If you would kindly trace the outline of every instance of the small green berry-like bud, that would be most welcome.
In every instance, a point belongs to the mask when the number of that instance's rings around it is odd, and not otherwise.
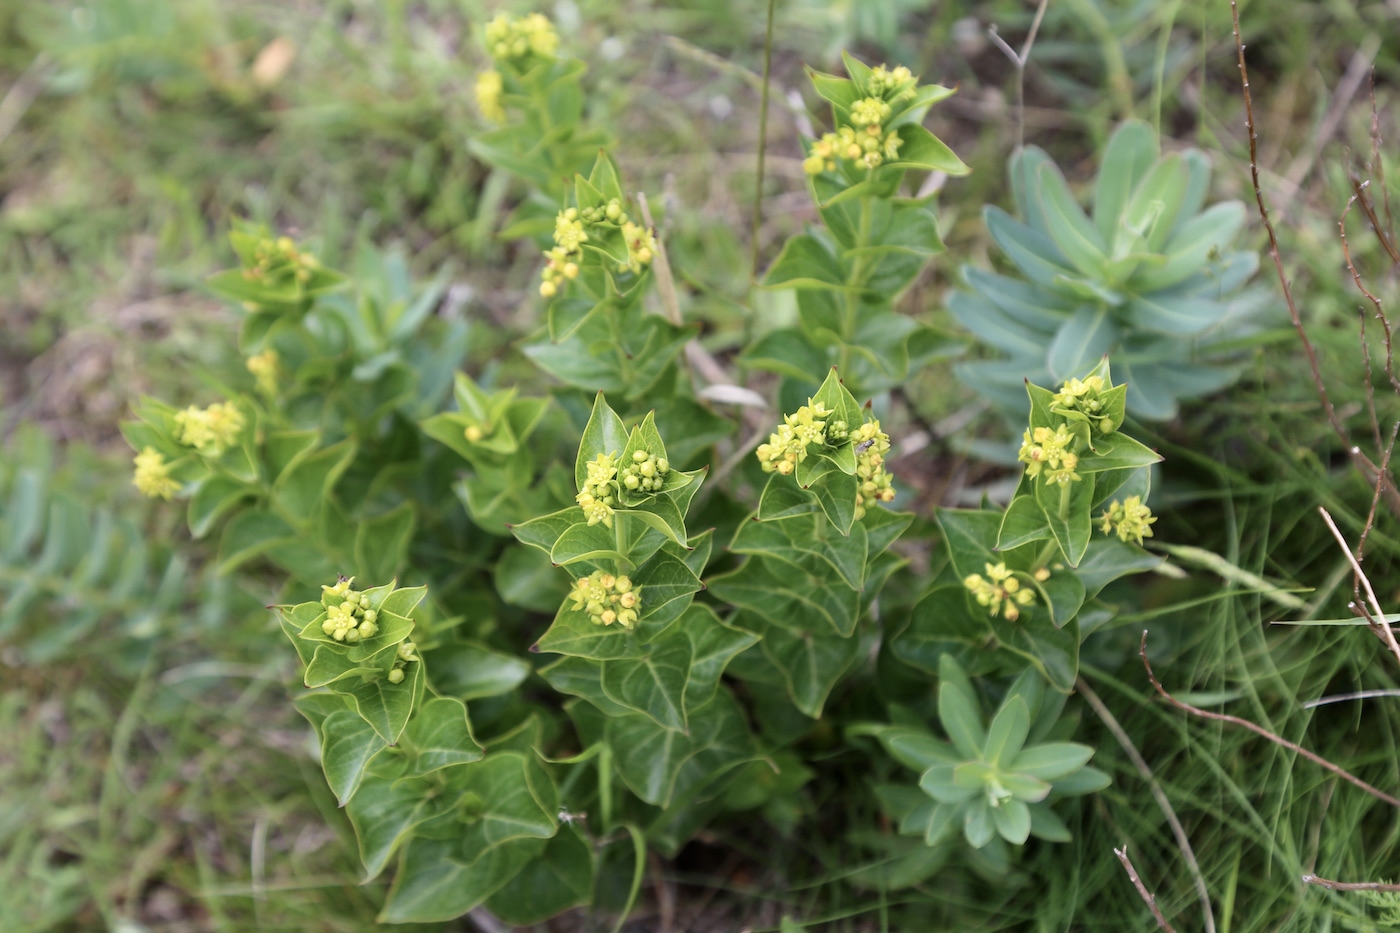
[[[636,450],[632,456],[633,460],[638,463],[645,462],[648,458],[648,454],[642,450]]]
[[[623,483],[630,490],[636,490],[640,484],[640,481],[636,475],[629,473],[624,477]]]
[[[388,673],[388,680],[393,684],[399,684],[405,679],[405,675],[402,669],[395,668]]]

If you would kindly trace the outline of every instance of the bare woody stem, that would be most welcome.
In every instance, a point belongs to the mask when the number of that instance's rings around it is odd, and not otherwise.
[[[1400,800],[1378,789],[1324,758],[1245,719],[1231,715],[1207,711],[1180,701],[1167,692],[1156,678],[1146,654],[1147,631],[1143,630],[1140,646],[1140,655],[1150,681],[1158,693],[1171,704],[1193,715],[1212,720],[1232,723],[1243,727],[1310,760],[1356,786],[1379,800],[1400,809]]]
[[[1150,909],[1160,928],[1171,933],[1177,933],[1166,919],[1157,905],[1155,895],[1149,892],[1139,877],[1127,854],[1127,846],[1125,842],[1123,849],[1113,849],[1114,853],[1119,859],[1140,896]]]
[[[1259,213],[1267,232],[1271,255],[1284,295],[1292,324],[1298,334],[1308,360],[1312,378],[1329,424],[1344,446],[1357,469],[1370,480],[1371,476],[1364,463],[1365,459],[1351,441],[1349,433],[1337,415],[1322,378],[1316,352],[1304,328],[1280,254],[1277,236],[1263,197],[1257,158],[1257,135],[1252,106],[1252,99],[1240,28],[1240,21],[1237,0],[1231,0],[1233,31],[1241,77],[1249,145],[1251,177]],[[1400,495],[1384,475],[1379,478],[1386,488],[1387,503],[1393,512],[1400,515]]]
[[[1319,886],[1330,890],[1351,891],[1369,891],[1400,892],[1400,884],[1377,882],[1355,882],[1351,883],[1335,881],[1322,878],[1312,874],[1305,874],[1300,877],[1302,882]]]

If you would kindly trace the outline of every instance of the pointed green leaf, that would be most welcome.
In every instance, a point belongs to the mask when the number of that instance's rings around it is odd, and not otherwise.
[[[386,743],[358,713],[350,709],[342,708],[328,715],[321,725],[321,763],[328,782],[340,805],[344,807],[360,786],[365,770],[375,756],[387,747]]]

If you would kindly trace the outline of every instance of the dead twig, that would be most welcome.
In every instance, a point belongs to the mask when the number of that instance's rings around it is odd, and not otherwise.
[[[1148,786],[1170,827],[1193,879],[1202,906],[1206,933],[1215,933],[1215,925],[1208,890],[1201,870],[1188,837],[1167,796],[1144,759],[1109,709],[1084,680],[1081,676],[1076,683],[1076,689],[1096,712],[1118,742]]]
[[[1369,479],[1371,475],[1366,468],[1369,462],[1351,442],[1349,433],[1337,414],[1322,377],[1316,351],[1304,327],[1280,254],[1277,235],[1264,200],[1258,165],[1257,134],[1243,43],[1241,39],[1239,14],[1237,0],[1231,0],[1233,31],[1245,105],[1251,176],[1258,211],[1267,233],[1270,253],[1281,285],[1292,324],[1303,346],[1314,385],[1322,404],[1327,421],[1344,446],[1357,469]],[[1388,507],[1400,516],[1400,494],[1382,474],[1379,480],[1384,483]]]
[[[1127,844],[1125,843],[1122,850],[1115,848],[1113,851],[1124,867],[1129,877],[1142,899],[1149,907],[1160,928],[1171,933],[1177,933],[1166,919],[1157,905],[1155,896],[1147,890],[1137,873],[1127,854]]]
[[[1375,891],[1400,892],[1400,884],[1377,882],[1357,882],[1349,883],[1324,879],[1312,874],[1305,874],[1300,877],[1303,883],[1316,885],[1330,890],[1351,891]]]
[[[1020,149],[1024,143],[1025,108],[1024,99],[1024,80],[1025,68],[1048,4],[1048,0],[1040,0],[1029,30],[1019,53],[1000,37],[995,24],[989,26],[987,32],[989,38],[1011,61],[1015,67],[1017,84],[1016,113],[1017,137],[1016,148]]]
[[[1168,693],[1155,676],[1146,654],[1147,630],[1143,630],[1140,646],[1140,656],[1150,681],[1158,693],[1172,705],[1193,715],[1212,720],[1232,723],[1243,727],[1309,760],[1344,779],[1379,800],[1400,809],[1400,800],[1371,785],[1322,757],[1247,720],[1236,716],[1204,710],[1179,700]]]
[[[1369,607],[1359,599],[1350,602],[1348,608],[1361,612],[1374,632],[1380,636],[1400,662],[1400,646],[1381,608],[1371,583],[1361,567],[1358,558],[1353,553],[1328,512],[1323,507],[1319,507],[1319,512],[1348,559],[1358,586],[1364,586],[1369,603]],[[1387,449],[1387,462],[1389,455],[1389,449]]]

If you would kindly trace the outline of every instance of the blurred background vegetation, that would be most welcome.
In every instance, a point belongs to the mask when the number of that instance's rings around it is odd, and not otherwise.
[[[202,289],[204,275],[236,263],[225,236],[234,215],[321,240],[326,264],[426,280],[440,274],[471,329],[469,367],[526,367],[512,343],[536,324],[536,252],[495,236],[520,191],[469,155],[478,26],[500,8],[534,9],[479,0],[0,0],[0,931],[366,930],[384,889],[359,885],[353,838],[320,774],[310,730],[286,701],[295,666],[264,606],[280,596],[274,579],[217,577],[173,510],[138,501],[116,425],[142,393],[188,399],[235,367],[232,314]],[[751,290],[750,230],[766,10],[761,0],[562,0],[542,9],[558,22],[566,51],[590,61],[591,119],[614,129],[625,174],[664,204],[669,249],[709,348],[722,357],[790,311],[780,296]],[[1280,248],[1338,414],[1368,447],[1367,376],[1384,386],[1380,333],[1372,321],[1369,366],[1358,348],[1359,295],[1344,264],[1336,226],[1357,174],[1400,198],[1400,2],[1260,0],[1241,4],[1265,189],[1279,226]],[[1066,849],[1043,847],[1022,866],[1049,879],[1049,898],[990,886],[955,904],[931,882],[885,896],[848,883],[853,855],[821,837],[777,842],[732,830],[665,866],[629,930],[774,929],[890,929],[895,907],[935,928],[1017,930],[1146,929],[1151,922],[1108,850],[1130,837],[1140,848],[1139,868],[1181,930],[1198,929],[1192,884],[1143,780],[1099,724],[1088,723],[1118,781],[1102,798],[1101,830]],[[1190,407],[1152,439],[1174,465],[1158,499],[1158,540],[1192,543],[1282,587],[1306,587],[1287,618],[1346,617],[1351,575],[1315,511],[1323,503],[1355,541],[1372,495],[1327,424],[1281,304],[1276,327],[1255,343],[1246,380],[1224,395]],[[781,0],[777,3],[759,266],[810,216],[798,136],[825,118],[808,94],[801,65],[837,72],[842,48],[960,89],[930,125],[975,171],[946,185],[938,202],[949,255],[906,301],[934,323],[949,324],[941,301],[959,261],[989,261],[980,206],[1006,200],[1004,162],[1017,142],[1017,70],[988,32],[1020,48],[1036,7],[1021,0]],[[1331,780],[1235,730],[1199,729],[1148,700],[1133,667],[1088,676],[1151,763],[1190,830],[1225,930],[1395,929],[1365,896],[1301,888],[1296,875],[1321,850],[1347,850],[1363,832],[1391,861],[1356,860],[1356,880],[1400,877],[1400,822],[1362,827],[1332,800]],[[1024,133],[1082,182],[1117,121],[1133,114],[1159,125],[1167,143],[1204,147],[1216,161],[1215,197],[1251,197],[1246,136],[1228,5],[1220,0],[1051,0],[1024,74]],[[1344,764],[1388,762],[1389,790],[1400,787],[1393,699],[1364,706],[1368,741],[1356,742],[1359,705],[1304,710],[1305,699],[1348,690],[1397,686],[1375,639],[1359,628],[1268,628],[1281,611],[1252,587],[1191,566],[1188,579],[1156,578],[1135,593],[1141,618],[1177,653],[1171,680],[1221,699]],[[931,446],[902,466],[930,505],[976,498],[999,476],[942,435],[958,423],[979,431],[974,397],[941,365],[922,372],[904,390],[930,432]],[[1395,518],[1384,509],[1368,540],[1368,571],[1387,605],[1400,594]],[[1353,216],[1351,257],[1381,298],[1400,297],[1384,243]],[[1376,390],[1381,427],[1397,419],[1395,394]],[[1381,164],[1372,152],[1372,70]],[[583,916],[551,929],[589,929]],[[470,918],[434,929],[476,929]]]

